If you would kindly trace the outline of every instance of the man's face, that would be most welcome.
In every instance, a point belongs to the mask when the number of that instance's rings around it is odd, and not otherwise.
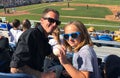
[[[48,35],[49,34],[51,33],[55,30],[53,29],[57,29],[56,28],[59,24],[60,23],[59,18],[59,16],[53,12],[51,11],[49,12],[42,18],[41,18],[40,22],[41,20],[41,24],[44,29]]]

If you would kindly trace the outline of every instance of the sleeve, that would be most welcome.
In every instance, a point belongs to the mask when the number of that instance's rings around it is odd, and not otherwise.
[[[79,53],[81,53],[80,56],[81,57],[83,62],[80,69],[79,70],[91,71],[92,72],[93,71],[92,60],[92,55],[91,57],[90,53],[88,49],[84,49]]]
[[[10,38],[10,42],[13,42],[14,38],[14,37],[12,33],[10,29],[9,34]]]
[[[31,35],[23,33],[20,38],[15,51],[13,54],[12,59],[10,63],[10,67],[17,67],[15,68],[21,67],[25,65],[25,61],[26,62],[30,59],[31,55],[29,54],[31,54],[29,50],[29,45],[28,44],[30,41],[29,42],[30,36]]]

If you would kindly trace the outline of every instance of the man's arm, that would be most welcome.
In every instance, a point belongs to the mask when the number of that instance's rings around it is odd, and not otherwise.
[[[16,68],[11,68],[10,72],[11,70],[11,73],[24,73],[36,76],[36,78],[56,78],[56,74],[53,72],[46,72],[46,73],[38,71],[33,69],[28,66],[22,66],[24,67]]]
[[[33,69],[26,65],[25,66],[18,68],[11,68],[10,71],[12,73],[24,73],[36,76],[37,78],[41,78],[41,72]]]

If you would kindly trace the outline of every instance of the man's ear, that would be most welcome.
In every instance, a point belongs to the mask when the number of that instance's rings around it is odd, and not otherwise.
[[[40,21],[43,21],[45,19],[41,18]]]

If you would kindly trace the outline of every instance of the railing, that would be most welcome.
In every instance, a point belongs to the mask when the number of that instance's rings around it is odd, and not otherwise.
[[[94,32],[89,32],[89,34],[93,34],[104,35],[116,36],[118,36],[118,34],[116,34],[106,33]]]
[[[93,40],[92,39],[93,43],[97,43],[102,44],[111,45],[120,47],[120,42],[114,41],[110,41],[98,40]]]
[[[116,41],[111,41],[99,40],[92,40],[94,44],[95,43],[96,43],[108,45],[119,46],[120,48],[120,42]],[[119,36],[119,34],[115,34],[107,33],[93,32],[88,33],[91,34],[97,34],[98,36],[101,35],[110,35],[111,37],[118,36]]]

